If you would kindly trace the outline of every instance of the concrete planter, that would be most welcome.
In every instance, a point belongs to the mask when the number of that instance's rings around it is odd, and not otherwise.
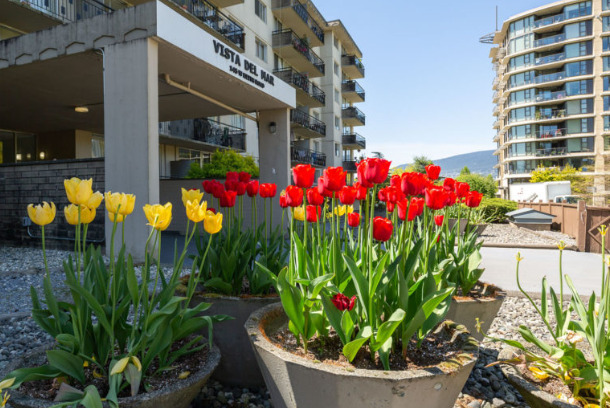
[[[208,294],[204,296],[195,294],[191,302],[191,307],[202,302],[213,304],[205,313],[211,315],[224,314],[235,318],[215,325],[213,335],[214,344],[219,348],[222,356],[219,367],[214,371],[213,377],[226,385],[250,388],[264,386],[265,382],[257,362],[244,327],[246,321],[252,313],[260,308],[279,301],[277,295],[260,297],[248,296],[236,297]],[[207,328],[201,334],[207,336]]]
[[[494,297],[486,298],[458,297],[454,296],[447,314],[446,319],[462,324],[466,327],[473,337],[480,341],[483,339],[483,335],[476,330],[476,318],[478,317],[481,323],[482,330],[486,333],[489,329],[499,310],[506,296],[505,292],[495,286],[483,284],[480,282],[475,286],[475,290],[482,291],[485,286],[486,292],[495,295]]]
[[[552,395],[539,389],[536,385],[523,378],[518,369],[512,365],[506,364],[501,364],[500,367],[510,384],[514,386],[519,392],[527,403],[532,408],[578,408],[579,406],[571,404],[561,401]],[[518,355],[518,350],[514,348],[510,347],[501,351],[498,356],[498,361],[508,360]]]
[[[204,365],[199,371],[192,373],[188,377],[169,386],[150,393],[141,394],[131,397],[119,399],[120,408],[157,408],[161,407],[184,408],[189,408],[192,402],[206,383],[214,370],[220,362],[220,351],[215,346],[209,351],[207,360]],[[55,402],[31,397],[16,390],[10,390],[10,405],[15,408],[48,408],[58,404]],[[9,364],[0,378],[18,368],[46,364],[46,358],[45,349],[39,349],[32,353],[16,359]],[[108,408],[108,404],[104,402],[103,407]]]
[[[424,370],[391,371],[352,369],[316,362],[299,357],[279,348],[268,339],[269,335],[285,326],[288,322],[280,303],[264,307],[251,315],[245,326],[270,393],[275,408],[316,407],[350,408],[359,407],[421,407],[452,408],[478,357],[478,343],[466,333],[463,327],[450,323],[447,330],[464,330],[462,334],[455,336],[455,341],[461,342],[465,357],[461,364],[442,363],[438,366]],[[441,368],[446,369],[449,373],[442,372]]]
[[[464,232],[466,228],[467,223],[467,219],[460,219],[459,226],[459,233],[461,236]],[[458,219],[456,218],[451,218],[447,220],[449,229],[452,229],[458,221]]]
[[[483,233],[487,227],[488,224],[474,224],[470,226],[471,230],[472,231],[477,235],[479,236],[483,234]]]

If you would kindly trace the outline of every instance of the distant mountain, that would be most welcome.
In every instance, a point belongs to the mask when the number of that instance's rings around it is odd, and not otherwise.
[[[441,177],[457,177],[464,166],[468,167],[471,173],[476,173],[484,175],[495,174],[493,166],[497,164],[497,157],[493,155],[494,150],[485,150],[457,155],[433,161],[435,165],[441,166]],[[405,168],[410,164],[404,164],[396,167]]]

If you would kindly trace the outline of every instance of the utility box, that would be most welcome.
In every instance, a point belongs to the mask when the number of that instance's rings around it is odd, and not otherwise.
[[[543,202],[554,201],[555,197],[562,196],[571,195],[571,188],[570,181],[552,181],[554,182],[531,183],[525,183],[511,184],[509,187],[509,199],[514,201],[537,202],[541,201]]]
[[[530,208],[524,208],[506,213],[506,215],[511,223],[516,226],[538,231],[550,231],[551,229],[552,221],[556,216],[552,214],[546,213]]]

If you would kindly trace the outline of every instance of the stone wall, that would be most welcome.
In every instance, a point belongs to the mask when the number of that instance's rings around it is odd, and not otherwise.
[[[48,248],[61,249],[74,249],[74,227],[68,224],[63,213],[63,208],[69,204],[64,189],[64,180],[73,177],[84,179],[93,178],[93,191],[104,192],[104,159],[77,159],[75,160],[61,160],[0,165],[0,245],[21,246],[41,246],[40,227],[34,224],[28,228],[24,224],[24,217],[27,218],[27,205],[31,203],[37,204],[43,201],[54,202],[57,208],[57,213],[54,222],[45,227],[46,244]],[[96,245],[103,245],[105,208],[103,201],[97,212],[96,219],[89,225],[88,239],[92,241],[100,241]]]

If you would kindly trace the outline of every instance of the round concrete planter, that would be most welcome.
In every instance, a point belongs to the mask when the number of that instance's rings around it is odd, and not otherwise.
[[[167,387],[148,393],[141,394],[131,397],[119,399],[119,407],[124,408],[157,408],[161,407],[184,408],[189,408],[192,402],[206,383],[214,370],[220,362],[220,351],[215,346],[209,351],[207,360],[202,368],[198,371],[189,375],[186,379],[178,381]],[[15,408],[46,408],[54,406],[58,402],[34,398],[22,393],[18,390],[10,390],[10,405]],[[47,362],[44,348],[16,359],[9,364],[0,376],[2,378],[11,371],[24,367],[41,365]],[[108,404],[104,401],[103,408],[109,408]]]
[[[255,351],[275,408],[318,407],[348,408],[361,407],[381,408],[390,407],[421,407],[452,408],[478,357],[478,343],[466,333],[464,327],[450,322],[449,330],[463,330],[454,340],[462,343],[464,358],[461,364],[442,363],[438,366],[422,370],[391,371],[352,369],[311,361],[292,354],[271,343],[267,336],[286,326],[288,322],[280,303],[264,307],[251,315],[245,326]],[[450,373],[445,373],[439,367],[447,368]]]
[[[470,227],[471,230],[478,236],[482,235],[485,230],[486,229],[488,224],[472,224]]]
[[[265,386],[264,380],[246,332],[244,328],[244,324],[251,314],[260,308],[279,301],[277,296],[256,297],[252,296],[233,297],[210,294],[204,295],[195,295],[191,302],[191,307],[202,302],[213,304],[205,313],[209,315],[224,314],[232,317],[235,319],[219,323],[214,326],[213,339],[214,343],[220,350],[222,356],[219,367],[215,370],[213,377],[226,385],[250,388]],[[201,334],[207,336],[207,328]]]
[[[487,333],[501,306],[507,294],[497,287],[479,282],[474,289],[481,291],[485,288],[487,293],[492,294],[496,296],[485,298],[459,297],[453,297],[446,319],[462,324],[466,327],[473,337],[480,341],[484,338],[483,334],[478,332],[476,328],[476,317],[481,323],[482,332]]]
[[[539,389],[536,385],[523,378],[518,369],[512,365],[506,364],[500,364],[500,368],[508,380],[510,384],[516,388],[523,398],[531,408],[578,408],[579,406],[571,404],[561,401],[552,395]],[[512,347],[508,347],[501,351],[498,356],[498,361],[508,360],[513,358],[518,354],[518,350]]]
[[[464,233],[467,223],[467,219],[460,219],[459,228],[459,233],[460,235]],[[449,229],[452,229],[458,221],[458,219],[456,218],[452,218],[448,219],[448,225]]]

